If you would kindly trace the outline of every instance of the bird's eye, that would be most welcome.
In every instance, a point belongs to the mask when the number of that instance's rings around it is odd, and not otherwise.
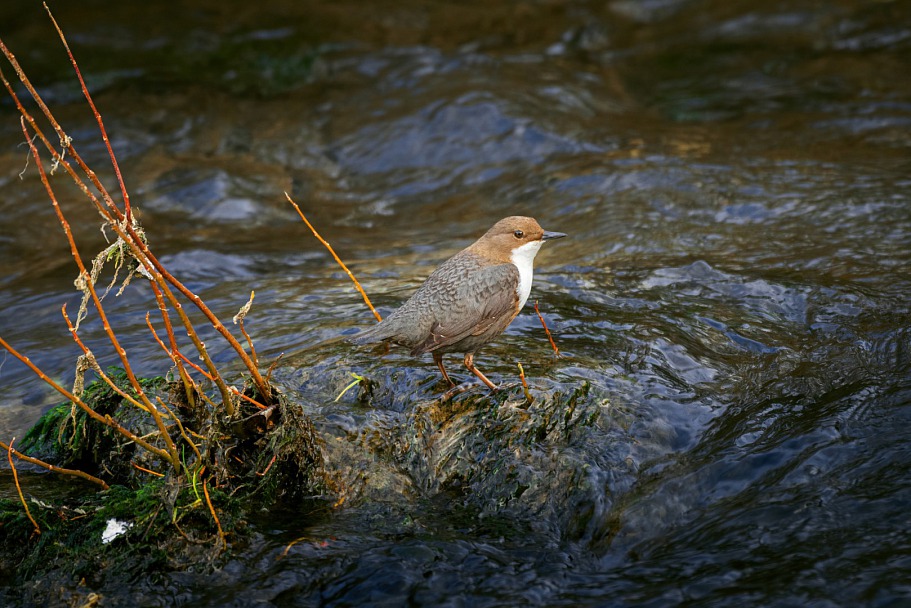
[[[524,232],[521,230],[515,230],[513,234],[514,234],[515,238],[520,239],[524,237]]]

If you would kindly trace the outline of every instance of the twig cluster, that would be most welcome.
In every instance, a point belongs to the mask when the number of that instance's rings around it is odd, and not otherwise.
[[[154,421],[158,433],[140,437],[109,415],[101,415],[82,398],[80,381],[72,392],[64,388],[1,337],[0,345],[90,418],[112,429],[145,450],[159,457],[180,474],[182,465],[177,443],[186,442],[199,459],[200,452],[179,419],[160,398],[151,399],[134,373],[127,355],[110,323],[102,302],[110,287],[100,295],[95,286],[101,267],[110,260],[116,260],[117,269],[128,268],[124,286],[137,274],[150,283],[168,342],[159,336],[148,315],[146,319],[150,330],[178,373],[187,401],[192,408],[209,407],[210,415],[236,416],[240,398],[249,401],[263,409],[270,405],[273,395],[267,379],[260,372],[252,341],[242,325],[253,299],[238,314],[241,331],[249,344],[250,354],[202,300],[166,269],[152,252],[134,211],[105,127],[63,33],[48,9],[48,13],[71,62],[86,100],[91,108],[106,146],[122,199],[120,206],[78,152],[74,144],[30,81],[14,55],[0,39],[0,50],[54,132],[59,143],[55,146],[26,107],[1,69],[0,79],[18,109],[23,133],[41,180],[64,232],[79,273],[77,284],[84,294],[84,302],[74,323],[63,306],[62,314],[73,339],[82,351],[82,369],[89,369],[128,403],[149,414]],[[116,241],[96,258],[90,271],[80,255],[71,229],[41,159],[39,146],[45,147],[55,169],[62,168],[116,236]],[[185,308],[187,301],[200,312],[234,350],[249,374],[255,398],[228,384],[216,367]],[[128,379],[131,391],[123,390],[104,371],[95,356],[77,333],[89,303],[94,309]],[[0,442],[8,454],[57,472],[81,477],[107,488],[105,482],[83,472],[60,468],[19,453],[10,445]],[[172,315],[176,316],[202,365],[194,364],[177,341]],[[191,374],[197,372],[216,386],[221,399],[209,398]]]

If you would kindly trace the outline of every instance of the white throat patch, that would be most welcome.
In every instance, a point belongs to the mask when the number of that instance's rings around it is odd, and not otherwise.
[[[511,256],[511,261],[517,268],[519,272],[519,283],[517,288],[517,292],[519,299],[519,310],[524,306],[530,294],[533,277],[533,260],[543,244],[544,240],[537,240],[525,244],[520,247],[513,250]]]

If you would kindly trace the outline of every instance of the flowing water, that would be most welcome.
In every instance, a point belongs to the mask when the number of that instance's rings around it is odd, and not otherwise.
[[[170,573],[155,584],[98,585],[110,605],[326,605],[895,606],[911,604],[911,7],[904,1],[783,2],[667,0],[517,3],[243,3],[81,3],[53,7],[87,76],[153,247],[167,266],[227,320],[256,291],[248,326],[264,362],[284,353],[274,377],[319,425],[329,460],[353,485],[347,504],[327,516],[291,511],[263,514],[258,539],[216,573]],[[336,340],[372,323],[372,317],[340,269],[283,200],[289,191],[386,313],[407,297],[433,268],[507,214],[534,215],[546,229],[569,233],[539,253],[533,292],[564,356],[555,360],[531,306],[478,359],[494,382],[514,383],[522,362],[538,405],[491,404],[464,399],[448,409],[432,401],[442,391],[434,364],[394,350],[386,356]],[[24,147],[14,107],[0,103],[0,335],[68,385],[76,355],[58,310],[79,306],[68,248]],[[0,7],[0,34],[39,86],[90,163],[113,185],[101,141],[43,11],[33,2],[15,1]],[[11,356],[0,356],[0,430],[4,439],[24,432],[57,398]],[[109,295],[111,317],[138,373],[162,374],[167,368],[144,326],[151,295],[139,281],[118,298]],[[95,215],[61,174],[53,178],[85,256],[104,246]],[[351,392],[334,401],[355,372],[374,381],[370,407]],[[88,320],[83,333],[97,354],[115,363],[98,323]],[[577,391],[569,411],[554,413],[545,397]],[[205,334],[219,361],[236,365],[213,331]],[[469,380],[453,355],[449,373]]]

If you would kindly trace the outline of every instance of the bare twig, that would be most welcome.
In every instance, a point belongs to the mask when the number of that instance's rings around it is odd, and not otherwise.
[[[93,354],[82,341],[66,311],[66,304],[64,304],[61,309],[62,314],[74,340],[84,353],[84,358],[88,364],[88,368],[92,369],[108,386],[124,399],[136,407],[145,411],[149,411],[146,406],[121,389],[104,371],[98,363]],[[74,390],[74,394],[78,392]]]
[[[285,192],[286,199],[292,204],[299,215],[314,235],[327,249],[336,261],[348,275],[372,312],[378,322],[383,320],[370,301],[366,293],[358,281],[353,274],[335,252],[331,245],[324,239],[319,234],[305,216],[298,205],[292,200],[289,194]]]
[[[145,468],[135,463],[136,462],[131,462],[131,465],[136,469],[153,475],[159,477],[164,477],[164,474],[150,469]]]
[[[14,436],[7,447],[7,456],[12,472],[16,488],[21,502],[24,508],[26,515],[33,525],[36,534],[41,534],[41,529],[31,514],[27,503],[25,499],[19,483],[17,471],[12,457],[13,451],[13,444],[15,440]]]
[[[187,400],[188,404],[193,407],[196,401],[196,394],[194,390],[194,384],[186,371],[180,358],[176,356],[178,349],[169,314],[160,289],[154,281],[150,281],[166,330],[169,339],[170,349],[169,355],[178,370]]]
[[[252,290],[250,297],[246,304],[242,307],[234,317],[233,322],[239,325],[240,330],[246,339],[250,349],[251,357],[255,366],[259,367],[258,357],[257,357],[253,342],[246,330],[244,326],[244,321],[251,308],[255,294]]]
[[[266,377],[266,382],[271,382],[271,376],[273,372],[277,365],[284,356],[284,353],[280,353],[278,357],[272,362],[267,370]]]
[[[534,304],[534,308],[536,312],[553,349],[556,357],[560,357],[560,353],[558,348],[554,341],[546,323],[538,307],[538,301],[536,300]]]
[[[217,526],[219,537],[224,547],[227,547],[227,543],[225,535],[216,512],[211,501],[207,488],[207,478],[203,484],[203,489],[206,501],[211,514]]]
[[[14,455],[19,459],[42,467],[52,472],[79,477],[86,480],[101,486],[102,489],[107,490],[109,486],[105,481],[81,471],[63,468],[44,462],[44,461],[25,455],[0,441],[0,448],[10,451]]]
[[[275,463],[277,456],[278,455],[273,455],[273,456],[266,468],[261,472],[256,472],[256,475],[261,476],[265,476],[271,468],[274,463]]]
[[[526,398],[528,404],[533,403],[534,399],[530,393],[526,378],[523,367],[521,362],[517,362],[521,382],[523,389],[524,394]]]
[[[188,443],[195,454],[198,462],[202,462],[202,456],[196,444],[191,440],[178,416],[175,415],[164,401],[159,397],[157,399],[159,403],[170,415],[177,425],[183,439]]]

